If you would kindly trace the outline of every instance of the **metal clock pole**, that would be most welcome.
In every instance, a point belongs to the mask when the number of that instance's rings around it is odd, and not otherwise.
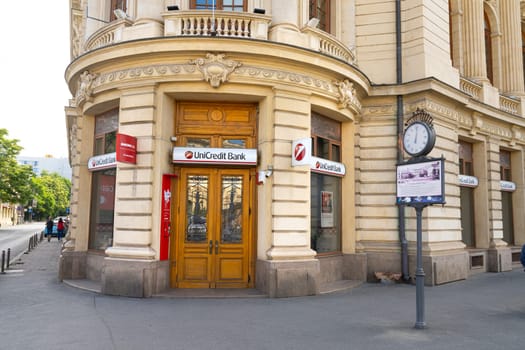
[[[425,275],[422,262],[422,212],[425,206],[427,205],[421,204],[417,205],[413,205],[416,211],[417,231],[417,240],[416,263],[416,270],[415,274],[416,280],[416,319],[415,328],[422,329],[426,327],[425,319],[424,290],[424,281]]]

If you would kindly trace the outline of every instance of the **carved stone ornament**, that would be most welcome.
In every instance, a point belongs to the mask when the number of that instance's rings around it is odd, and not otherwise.
[[[76,105],[79,106],[83,103],[91,100],[92,96],[92,85],[97,75],[92,74],[85,70],[81,75],[79,80],[78,87],[75,98],[76,98]]]
[[[509,143],[511,147],[512,146],[515,146],[517,141],[521,140],[523,135],[522,136],[521,128],[518,126],[514,125],[511,127],[512,137]]]
[[[234,72],[236,68],[240,67],[242,63],[232,60],[228,60],[224,59],[225,54],[219,54],[215,55],[210,53],[208,53],[205,58],[200,58],[195,60],[191,60],[189,63],[197,66],[198,70],[202,73],[205,81],[209,82],[212,87],[217,88],[223,83],[227,81],[232,72]]]
[[[354,109],[358,111],[361,109],[361,105],[356,95],[356,91],[354,87],[352,82],[347,79],[343,81],[334,81],[334,83],[338,88],[338,94],[339,92],[338,101],[338,106],[340,109],[345,108],[349,108],[353,107]]]
[[[472,120],[470,134],[471,135],[473,136],[477,134],[477,133],[483,126],[483,121],[482,116],[478,113],[474,112],[472,115]]]

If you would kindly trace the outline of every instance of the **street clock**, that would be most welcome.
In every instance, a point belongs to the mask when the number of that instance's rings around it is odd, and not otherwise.
[[[426,112],[418,108],[411,118],[407,121],[405,130],[403,136],[403,146],[405,151],[412,157],[418,157],[426,155],[431,152],[435,144],[436,134],[432,124],[432,117]]]

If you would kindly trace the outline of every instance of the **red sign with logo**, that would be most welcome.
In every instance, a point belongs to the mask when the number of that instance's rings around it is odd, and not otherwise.
[[[306,146],[301,143],[297,143],[294,150],[294,154],[293,155],[296,161],[302,161],[304,158],[306,154]]]
[[[116,161],[126,163],[136,164],[137,143],[137,139],[135,137],[119,133],[117,133],[116,142]]]
[[[171,231],[171,199],[172,201],[171,182],[172,178],[177,175],[171,174],[164,174],[162,178],[161,209],[161,218],[160,249],[159,256],[160,260],[168,260],[169,254],[169,243]]]
[[[312,145],[311,138],[304,138],[302,139],[297,139],[292,142],[292,166],[310,165],[311,161],[311,151]]]

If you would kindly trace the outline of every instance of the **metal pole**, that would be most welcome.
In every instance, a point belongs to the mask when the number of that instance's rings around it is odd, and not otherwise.
[[[5,250],[2,250],[1,265],[0,271],[3,275],[5,273],[4,271],[5,255]]]
[[[9,269],[10,262],[10,258],[11,248],[8,248],[7,253],[6,269]]]
[[[416,270],[415,274],[416,280],[416,318],[415,329],[422,329],[426,327],[425,319],[424,294],[424,280],[425,274],[423,269],[422,258],[422,212],[424,208],[424,204],[419,206],[415,206],[417,223],[417,245],[416,266]]]

